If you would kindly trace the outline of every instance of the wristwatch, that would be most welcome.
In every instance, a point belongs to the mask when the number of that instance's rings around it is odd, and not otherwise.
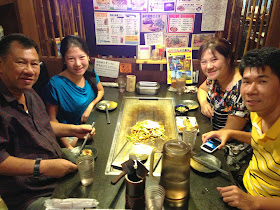
[[[37,158],[35,162],[34,169],[33,177],[37,179],[40,177],[40,171],[39,169],[40,165],[40,160],[41,162],[42,158]]]

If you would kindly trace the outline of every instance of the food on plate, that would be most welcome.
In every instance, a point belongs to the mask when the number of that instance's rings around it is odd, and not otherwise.
[[[178,29],[177,27],[171,27],[170,30],[171,32],[175,32],[179,30]]]
[[[157,122],[149,120],[145,120],[143,121],[137,122],[131,129],[131,133],[127,138],[127,140],[133,143],[141,143],[145,144],[146,143],[150,143],[154,144],[156,139],[159,139],[163,141],[167,140],[167,136],[165,134],[165,127]]]
[[[194,120],[190,120],[189,117],[187,117],[183,118],[183,121],[182,118],[178,118],[176,116],[177,120],[177,124],[179,131],[183,131],[185,127],[188,131],[189,130],[193,128],[198,128],[198,125],[195,119],[195,122]]]
[[[83,149],[81,153],[81,155],[83,155],[92,156],[92,150],[88,149]]]
[[[177,7],[177,10],[182,11],[186,10],[185,9],[185,7],[181,5]]]
[[[183,106],[180,106],[176,108],[177,111],[182,113],[187,111],[188,109],[187,108]]]

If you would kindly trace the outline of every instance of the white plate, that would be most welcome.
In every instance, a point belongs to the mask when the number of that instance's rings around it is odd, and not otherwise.
[[[176,116],[176,122],[178,133],[182,133],[183,130],[182,130],[184,126],[183,121],[185,119],[188,117],[190,121],[190,122],[194,128],[197,124],[198,126],[197,122],[196,117],[184,116]],[[199,128],[198,131],[199,133]]]

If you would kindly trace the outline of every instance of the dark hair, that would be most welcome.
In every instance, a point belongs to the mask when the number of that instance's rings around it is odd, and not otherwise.
[[[234,61],[233,56],[231,43],[229,42],[225,39],[221,38],[218,38],[214,37],[216,38],[211,38],[211,39],[202,44],[198,52],[198,57],[200,61],[202,56],[202,55],[206,50],[210,49],[211,52],[217,51],[218,52],[226,58],[229,58],[230,60],[230,65],[233,69],[234,65]]]
[[[6,57],[8,54],[10,49],[11,43],[15,41],[22,45],[24,48],[29,49],[33,48],[33,46],[39,55],[39,50],[37,45],[32,39],[28,37],[23,34],[18,33],[14,33],[3,37],[0,41],[0,56],[2,57]]]
[[[70,48],[74,46],[77,47],[82,50],[89,56],[89,52],[88,47],[84,39],[83,40],[80,36],[74,35],[68,35],[64,37],[64,38],[61,42],[60,51],[63,60],[65,59],[65,55],[66,53],[69,49]],[[67,67],[65,63],[62,70],[65,70]]]
[[[240,74],[243,76],[243,75],[245,68],[249,67],[250,68],[255,67],[259,69],[260,67],[263,71],[264,70],[266,65],[270,67],[272,72],[280,79],[280,49],[272,47],[264,47],[260,49],[254,49],[247,52],[242,58],[239,67]]]

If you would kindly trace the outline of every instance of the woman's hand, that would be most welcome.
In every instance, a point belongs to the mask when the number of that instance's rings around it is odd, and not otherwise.
[[[85,123],[87,120],[95,104],[91,103],[84,112],[81,118],[81,123]]]
[[[201,113],[209,118],[212,118],[210,117],[214,116],[214,108],[209,104],[207,100],[205,100],[201,105]]]

